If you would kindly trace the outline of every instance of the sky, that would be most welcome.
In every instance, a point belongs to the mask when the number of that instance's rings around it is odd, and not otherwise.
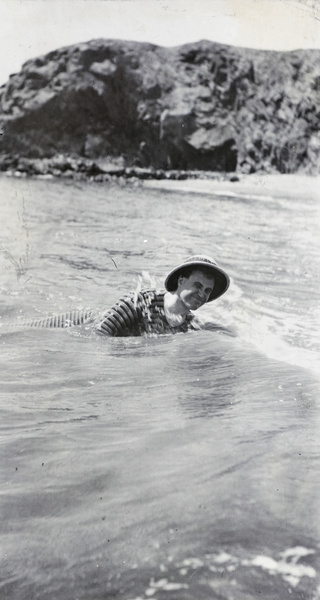
[[[6,82],[10,74],[19,72],[23,63],[30,59],[60,47],[99,38],[144,41],[166,46],[173,46],[204,39],[232,45],[270,50],[291,50],[305,48],[320,48],[320,0],[0,0],[0,85]]]

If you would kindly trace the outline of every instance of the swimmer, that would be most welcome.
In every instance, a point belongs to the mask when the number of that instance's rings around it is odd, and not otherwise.
[[[212,258],[200,255],[190,257],[169,272],[164,282],[165,290],[161,291],[151,289],[134,292],[123,296],[109,309],[101,315],[96,318],[96,311],[73,311],[58,315],[31,321],[25,324],[33,327],[62,328],[91,323],[98,334],[111,337],[140,336],[144,334],[163,334],[183,332],[202,329],[206,329],[222,331],[230,335],[235,335],[232,331],[211,322],[204,323],[193,313],[206,303],[215,300],[224,294],[228,289],[230,282],[228,275],[216,263]]]
[[[190,257],[169,272],[164,283],[166,291],[159,292],[153,289],[138,292],[121,297],[112,308],[106,311],[96,323],[96,329],[99,334],[113,337],[136,336],[146,334],[162,334],[184,332],[200,329],[225,329],[211,324],[204,324],[192,313],[208,302],[215,300],[227,291],[230,282],[227,274],[210,257],[198,255]]]

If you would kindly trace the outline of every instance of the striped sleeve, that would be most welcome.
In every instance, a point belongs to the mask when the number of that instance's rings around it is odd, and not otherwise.
[[[135,300],[134,296],[126,296],[119,299],[115,305],[104,314],[101,321],[97,324],[96,329],[99,334],[115,337],[119,337],[131,335],[135,335],[139,328],[139,313],[140,313],[137,302]]]
[[[69,311],[64,313],[42,318],[29,321],[25,321],[24,326],[43,328],[66,328],[72,326],[76,326],[84,324],[88,320],[93,316],[93,310],[76,310],[74,311]]]

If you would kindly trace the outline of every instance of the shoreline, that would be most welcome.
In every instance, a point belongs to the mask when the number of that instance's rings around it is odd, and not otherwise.
[[[79,180],[87,180],[101,182],[122,179],[126,181],[133,180],[178,180],[201,179],[239,181],[239,175],[235,172],[191,170],[177,169],[166,169],[151,167],[143,167],[136,165],[128,166],[103,159],[90,159],[82,157],[57,154],[50,158],[29,158],[22,156],[0,155],[0,172],[5,173],[9,176],[24,177],[36,176],[46,178],[54,177]]]
[[[190,170],[167,170],[135,166],[127,167],[97,159],[93,160],[62,155],[57,155],[49,159],[28,159],[24,157],[0,157],[0,174],[8,177],[19,178],[57,179],[79,182],[113,183],[122,187],[127,185],[171,193],[192,193],[201,195],[233,197],[247,197],[252,199],[271,198],[294,198],[306,195],[320,201],[320,175],[305,174],[259,173],[246,174],[235,172],[225,172]]]
[[[147,181],[143,182],[143,188],[160,189],[167,192],[178,192],[193,193],[203,195],[225,196],[231,198],[241,196],[253,199],[270,198],[301,198],[302,195],[306,195],[315,200],[320,200],[320,176],[316,176],[296,174],[277,174],[261,174],[239,175],[237,181],[224,180],[190,179],[183,181]]]

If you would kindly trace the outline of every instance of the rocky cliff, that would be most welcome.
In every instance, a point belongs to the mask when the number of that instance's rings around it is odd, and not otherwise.
[[[94,40],[89,42],[60,49],[25,63],[20,73],[12,75],[7,83],[0,88],[0,150],[3,165],[8,165],[14,158],[41,159],[62,155],[111,161],[120,157],[124,166],[151,167],[159,169],[191,169],[242,173],[259,172],[320,172],[320,51],[312,50],[281,53],[238,48],[204,41],[171,48],[160,47],[151,44],[110,40]]]

